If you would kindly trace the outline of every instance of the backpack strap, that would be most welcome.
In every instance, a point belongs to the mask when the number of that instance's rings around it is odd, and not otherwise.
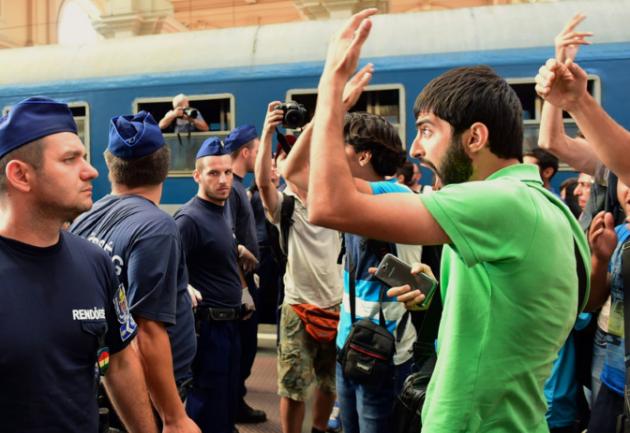
[[[289,232],[291,227],[293,223],[293,216],[295,205],[295,196],[281,192],[283,198],[281,206],[280,215],[280,247],[285,256],[288,255],[288,242]]]

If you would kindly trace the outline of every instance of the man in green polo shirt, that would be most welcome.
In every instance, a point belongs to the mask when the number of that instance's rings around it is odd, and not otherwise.
[[[309,219],[315,224],[386,241],[422,244],[444,244],[441,281],[444,309],[438,337],[438,359],[422,413],[423,433],[486,432],[547,432],[543,383],[550,373],[553,360],[568,335],[578,311],[578,280],[573,239],[585,264],[590,263],[586,239],[566,206],[544,189],[536,166],[521,164],[523,135],[520,100],[508,84],[487,67],[459,68],[446,72],[429,83],[415,101],[414,112],[418,133],[410,151],[434,169],[446,186],[441,191],[418,197],[392,194],[378,196],[363,194],[354,186],[344,154],[342,93],[344,85],[357,65],[361,47],[370,32],[372,9],[354,16],[332,41],[319,88],[310,159]],[[403,301],[422,297],[412,291],[399,297]]]

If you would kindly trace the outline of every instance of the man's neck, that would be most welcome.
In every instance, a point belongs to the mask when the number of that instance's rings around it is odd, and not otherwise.
[[[30,245],[38,247],[48,247],[57,244],[59,240],[61,228],[65,222],[60,220],[30,206],[21,206],[14,204],[4,203],[0,208],[0,236],[15,240]]]
[[[247,175],[248,171],[246,167],[245,161],[241,158],[237,158],[232,164],[232,169],[233,173],[241,178],[243,178]]]
[[[218,206],[222,207],[226,206],[225,205],[226,200],[220,200],[214,199],[208,196],[201,190],[199,190],[197,194],[197,197],[203,200]]]
[[[163,182],[158,185],[145,186],[130,188],[125,185],[114,183],[112,185],[112,194],[117,196],[122,195],[135,195],[143,197],[152,202],[156,205],[159,205],[163,188]]]
[[[499,158],[493,155],[489,155],[484,158],[479,158],[476,162],[473,162],[473,173],[470,179],[471,181],[480,180],[484,180],[494,173],[506,167],[521,163],[515,158],[511,158],[507,159]]]

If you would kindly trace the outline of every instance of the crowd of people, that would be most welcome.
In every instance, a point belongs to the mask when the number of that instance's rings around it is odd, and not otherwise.
[[[630,276],[629,230],[625,222],[630,213],[630,133],[614,121],[587,92],[587,74],[574,62],[579,49],[593,34],[576,30],[585,17],[578,13],[555,38],[556,54],[539,69],[535,89],[543,101],[538,148],[523,152],[522,106],[509,84],[487,66],[453,68],[430,81],[416,98],[413,111],[417,132],[408,154],[436,173],[433,187],[421,187],[419,165],[408,160],[396,127],[378,115],[350,111],[376,71],[370,63],[355,72],[376,11],[370,8],[353,16],[330,42],[313,118],[296,137],[278,133],[286,117],[279,100],[268,102],[260,138],[254,125],[237,126],[225,139],[207,138],[197,151],[193,174],[198,192],[172,216],[159,208],[171,156],[161,131],[174,125],[176,132],[206,131],[209,127],[183,94],[174,97],[173,108],[158,122],[147,112],[112,117],[105,159],[112,192],[93,204],[91,182],[99,173],[89,164],[68,105],[45,97],[30,97],[16,104],[0,121],[0,340],[0,430],[8,432],[98,432],[111,426],[133,433],[236,433],[236,422],[264,422],[267,414],[246,404],[246,384],[256,355],[258,315],[264,302],[278,309],[277,373],[281,432],[301,433],[312,388],[312,433],[342,429],[347,433],[391,433],[398,430],[393,408],[409,377],[419,370],[431,373],[419,422],[410,431],[437,432],[630,432],[630,420],[623,417],[626,362],[624,293]],[[374,276],[375,268],[391,254],[440,284],[429,308],[425,293],[409,285],[390,287]],[[562,160],[580,174],[554,191],[551,182]],[[576,138],[565,134],[562,110],[573,116],[581,132]],[[432,335],[423,325],[436,310],[441,317]],[[243,181],[249,173],[255,178],[249,190]]]

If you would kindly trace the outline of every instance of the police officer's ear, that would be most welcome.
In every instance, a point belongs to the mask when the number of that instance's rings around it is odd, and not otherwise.
[[[22,192],[30,192],[32,189],[32,185],[35,174],[35,167],[27,163],[20,160],[15,159],[8,162],[6,166],[5,173],[7,184],[11,186],[12,188]]]

